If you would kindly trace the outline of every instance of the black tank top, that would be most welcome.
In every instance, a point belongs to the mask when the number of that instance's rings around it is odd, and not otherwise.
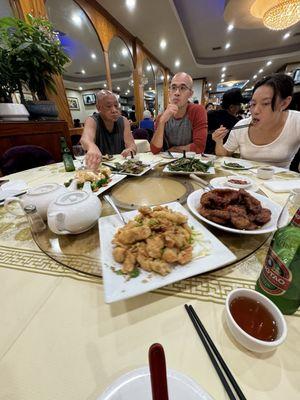
[[[98,147],[103,155],[108,154],[119,154],[125,149],[124,134],[124,120],[121,115],[114,124],[113,129],[110,133],[107,129],[102,118],[99,113],[90,116],[96,121],[96,133],[95,142]]]

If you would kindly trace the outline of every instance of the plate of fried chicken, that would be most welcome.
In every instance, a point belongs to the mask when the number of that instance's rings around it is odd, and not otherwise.
[[[189,277],[210,271],[235,261],[236,256],[208,230],[198,221],[177,201],[163,206],[147,207],[141,207],[137,210],[122,213],[126,222],[125,226],[117,215],[106,216],[99,219],[99,227],[101,251],[101,259],[105,301],[109,303],[139,295]]]
[[[277,229],[277,221],[281,211],[282,207],[267,197],[253,192],[242,189],[215,189],[208,191],[201,189],[190,194],[187,200],[187,204],[192,213],[200,219],[208,224],[226,231],[242,234],[263,234],[272,232]],[[288,215],[285,216],[287,221]]]

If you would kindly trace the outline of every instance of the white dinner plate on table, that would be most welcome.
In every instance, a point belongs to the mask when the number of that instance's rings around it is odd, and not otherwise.
[[[214,187],[212,188],[232,188],[227,182],[228,177],[218,177],[210,180],[210,184]],[[251,184],[247,189],[248,191],[248,189],[254,192],[258,191],[259,187],[255,182],[247,177],[247,180],[251,182]]]
[[[190,194],[187,199],[187,203],[188,207],[193,214],[198,218],[208,224],[222,230],[234,233],[250,235],[248,234],[261,234],[270,233],[277,230],[277,221],[281,211],[282,207],[267,197],[251,191],[246,191],[250,194],[255,198],[261,202],[262,207],[267,208],[271,211],[271,220],[265,224],[261,227],[255,230],[244,230],[228,227],[214,222],[207,219],[201,215],[198,211],[200,204],[200,200],[203,193],[205,193],[203,189],[200,189]],[[288,221],[288,213],[282,216],[281,226],[284,226]],[[239,190],[237,189],[231,189],[234,190]]]
[[[132,371],[123,375],[105,390],[103,394],[98,397],[97,400],[152,400],[151,385],[149,367],[144,367]],[[172,369],[167,369],[168,390],[169,398],[171,400],[213,400],[211,396],[193,380],[187,376]]]
[[[249,169],[254,167],[253,163],[250,162],[246,160],[235,158],[228,158],[224,160],[223,161],[221,165],[222,168],[230,170],[236,170],[241,171]],[[236,167],[227,165],[228,163],[232,163],[239,164],[239,168],[237,165]]]
[[[215,173],[215,168],[210,166],[206,172],[198,171],[186,172],[188,171],[174,171],[169,169],[170,164],[169,164],[165,166],[163,170],[163,173],[170,174],[185,175],[189,176],[192,173],[196,175],[214,175]]]
[[[136,277],[128,280],[124,275],[120,275],[115,272],[121,269],[121,265],[115,261],[112,254],[113,248],[112,240],[116,232],[122,226],[122,223],[117,215],[106,216],[99,219],[99,226],[101,253],[101,260],[104,288],[105,303],[109,303],[130,298],[159,288],[187,278],[213,270],[231,263],[235,261],[236,257],[232,252],[195,218],[178,202],[173,202],[166,205],[173,210],[182,213],[188,217],[188,224],[193,230],[201,235],[201,240],[196,240],[193,249],[193,259],[188,263],[184,265],[175,265],[170,273],[165,276],[152,272],[150,273],[139,268],[140,274]],[[132,220],[138,214],[138,210],[122,213],[126,221]]]

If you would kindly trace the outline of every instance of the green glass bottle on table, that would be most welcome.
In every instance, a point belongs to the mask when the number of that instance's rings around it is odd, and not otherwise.
[[[70,172],[75,170],[75,168],[72,156],[66,142],[66,140],[64,136],[60,137],[60,142],[62,157],[65,169],[66,172]]]
[[[259,278],[256,285],[256,290],[260,292],[266,296],[276,304],[283,314],[291,314],[295,313],[300,305],[300,207],[299,207],[290,223],[286,226],[278,229],[274,235]]]

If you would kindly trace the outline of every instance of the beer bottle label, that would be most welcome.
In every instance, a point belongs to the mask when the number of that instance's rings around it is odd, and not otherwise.
[[[272,248],[270,248],[265,261],[262,272],[259,279],[259,284],[264,291],[269,294],[278,296],[284,294],[288,289],[291,283],[292,279],[292,273],[285,265]]]
[[[291,221],[291,224],[300,228],[300,209],[299,207],[293,218]]]

